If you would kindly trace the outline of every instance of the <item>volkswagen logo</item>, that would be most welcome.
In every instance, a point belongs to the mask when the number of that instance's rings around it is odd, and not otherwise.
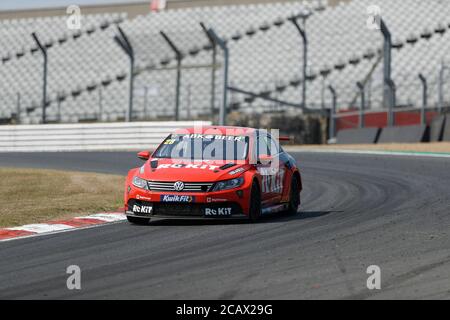
[[[178,181],[174,183],[174,190],[177,191],[182,191],[184,188],[184,183],[180,181]]]

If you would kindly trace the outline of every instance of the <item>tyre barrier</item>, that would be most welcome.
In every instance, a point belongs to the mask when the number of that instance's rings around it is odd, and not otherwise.
[[[386,127],[382,130],[379,138],[377,143],[414,143],[425,142],[429,140],[428,134],[429,136],[428,127],[425,125],[414,125],[410,126],[398,126]]]
[[[346,129],[338,131],[336,139],[336,144],[372,144],[377,142],[379,136],[380,130],[379,128],[358,128],[354,129]]]
[[[441,115],[432,120],[431,124],[430,125],[430,142],[435,142],[442,141],[444,131],[445,123],[447,123],[445,115]]]
[[[443,131],[442,140],[443,141],[450,141],[450,114],[447,114],[446,117]]]

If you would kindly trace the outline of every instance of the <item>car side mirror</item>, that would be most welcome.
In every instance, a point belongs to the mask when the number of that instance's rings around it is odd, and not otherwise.
[[[150,157],[150,152],[148,151],[142,151],[137,154],[137,156],[138,158],[145,161],[149,159]]]
[[[263,154],[258,157],[258,163],[260,163],[264,165],[270,164],[273,160],[273,157],[271,155]]]

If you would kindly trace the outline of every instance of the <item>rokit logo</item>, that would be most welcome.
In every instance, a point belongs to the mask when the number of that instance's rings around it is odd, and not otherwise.
[[[218,208],[214,209],[210,208],[205,208],[205,215],[208,216],[227,216],[231,215],[231,208]]]
[[[192,196],[188,196],[172,195],[161,195],[161,196],[160,200],[163,202],[183,202],[188,203],[196,201],[194,200],[196,199]]]
[[[133,208],[133,212],[136,213],[148,213],[148,214],[152,212],[152,206],[142,206],[134,205]]]

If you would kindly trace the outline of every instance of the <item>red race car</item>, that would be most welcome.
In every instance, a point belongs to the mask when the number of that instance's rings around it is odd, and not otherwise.
[[[203,126],[177,130],[163,141],[153,153],[146,151],[138,153],[138,157],[146,162],[141,167],[130,170],[126,179],[124,199],[127,218],[131,223],[147,224],[151,218],[204,219],[216,219],[224,218],[257,220],[264,214],[286,211],[293,214],[297,212],[300,202],[300,193],[302,189],[302,182],[300,172],[294,159],[279,146],[277,135],[264,130],[250,128]]]

